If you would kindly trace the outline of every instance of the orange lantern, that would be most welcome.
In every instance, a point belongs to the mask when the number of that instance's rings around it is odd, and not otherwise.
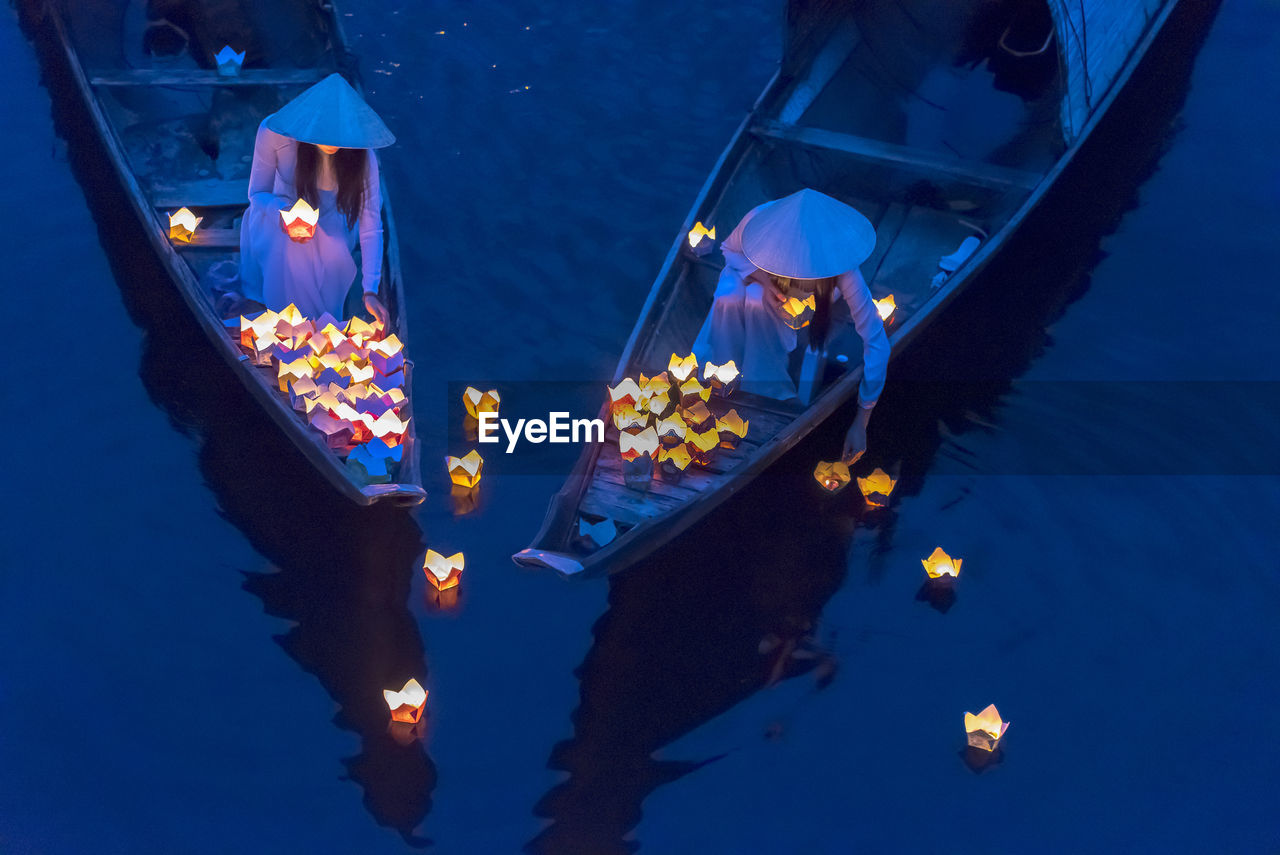
[[[722,365],[717,365],[708,361],[703,367],[703,381],[717,396],[728,397],[736,390],[740,379],[740,374],[734,361],[730,360]]]
[[[292,239],[309,239],[314,236],[319,214],[305,199],[299,198],[290,209],[280,211],[285,230]]]
[[[961,565],[961,559],[954,559],[938,546],[927,559],[921,559],[929,579],[935,579],[946,576],[957,579]]]
[[[244,51],[236,52],[228,44],[214,55],[217,73],[220,77],[235,77],[239,75],[246,55]]]
[[[713,453],[720,443],[719,434],[714,424],[702,432],[695,432],[691,429],[687,435],[686,443],[693,463],[703,467],[709,466],[711,462]]]
[[[656,420],[655,429],[660,441],[664,447],[672,447],[683,442],[687,431],[687,424],[680,412],[676,412],[664,419]]]
[[[673,353],[668,364],[667,372],[673,384],[677,386],[681,385],[691,378],[696,378],[698,363],[696,358],[692,354],[682,357]]]
[[[872,300],[882,321],[887,320],[892,315],[896,308],[895,295],[891,294],[884,298],[879,300]]]
[[[197,217],[185,206],[169,215],[169,238],[186,243],[190,242],[198,225],[204,217]]]
[[[813,474],[815,479],[824,489],[833,494],[842,491],[851,481],[851,476],[848,466],[840,460],[831,462],[821,461],[816,466]]]
[[[792,296],[786,298],[781,304],[784,323],[793,330],[799,330],[809,323],[815,311],[816,303],[814,294],[810,294],[802,299]]]
[[[481,480],[483,461],[477,450],[473,449],[465,457],[446,456],[446,462],[448,473],[453,484],[465,488],[475,488]]]
[[[695,400],[691,405],[684,407],[679,412],[691,431],[701,432],[714,425],[714,416],[706,403],[700,400]]]
[[[716,428],[718,432],[721,447],[732,450],[737,448],[742,439],[746,436],[749,425],[748,421],[741,418],[735,409],[730,409],[724,416],[716,418]]]
[[[679,386],[680,404],[687,407],[698,401],[704,402],[710,399],[711,390],[701,384],[697,377],[691,377]]]
[[[614,425],[620,432],[638,433],[649,424],[649,414],[640,412],[630,406],[626,406],[620,410],[614,412],[612,417]]]
[[[858,477],[857,482],[867,504],[872,507],[884,507],[888,502],[888,498],[895,486],[896,481],[880,468],[876,468],[867,478]]]
[[[686,444],[682,442],[671,447],[658,449],[658,465],[664,481],[678,484],[692,461],[692,456]]]
[[[463,392],[463,401],[467,414],[474,418],[478,419],[481,413],[490,413],[497,414],[500,406],[500,396],[497,390],[493,389],[483,392],[469,385]]]
[[[641,491],[647,490],[652,479],[655,458],[659,445],[657,434],[653,427],[648,427],[637,434],[619,433],[619,450],[622,463],[624,484],[629,488]]]
[[[636,381],[627,376],[614,387],[607,387],[610,403],[610,410],[615,414],[626,408],[638,410],[640,401],[644,397],[640,388]]]
[[[423,570],[428,580],[439,590],[443,590],[458,586],[465,563],[464,555],[461,551],[447,558],[434,550],[428,549],[424,557]]]
[[[710,252],[716,239],[715,227],[707,228],[699,220],[688,233],[687,239],[690,248],[696,256],[700,257],[704,256]]]
[[[994,751],[1009,726],[1009,722],[1002,720],[996,706],[992,703],[978,714],[965,713],[964,722],[968,743],[970,747],[990,752]]]

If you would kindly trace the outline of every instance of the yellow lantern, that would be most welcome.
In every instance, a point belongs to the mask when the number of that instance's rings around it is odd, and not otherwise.
[[[343,363],[343,367],[352,384],[364,384],[369,382],[374,377],[375,371],[374,367],[368,364],[362,365],[354,361],[347,361]]]
[[[742,439],[746,436],[749,425],[748,421],[741,418],[735,409],[730,409],[724,416],[716,418],[716,428],[718,432],[721,447],[732,450],[737,448]]]
[[[688,233],[687,238],[689,246],[696,256],[701,257],[709,253],[716,239],[715,227],[707,228],[699,220]]]
[[[802,299],[792,296],[787,297],[781,304],[784,323],[793,330],[799,330],[809,323],[815,311],[816,303],[814,294],[810,294]]]
[[[667,370],[651,376],[647,376],[641,373],[638,384],[642,393],[648,396],[665,390],[669,390],[671,386],[671,380]]]
[[[696,378],[698,363],[696,358],[692,354],[682,357],[673,353],[668,364],[667,372],[673,384],[677,386],[681,385],[691,378]]]
[[[483,392],[469,385],[463,392],[463,401],[467,414],[474,418],[478,419],[481,413],[498,413],[500,402],[500,396],[497,390],[493,389]]]
[[[703,386],[696,377],[691,377],[679,385],[680,405],[688,407],[698,401],[704,402],[709,400],[711,392],[709,388]]]
[[[686,443],[693,463],[703,467],[709,466],[712,460],[712,456],[720,441],[719,433],[713,424],[703,432],[696,432],[691,429],[687,435]]]
[[[186,243],[190,242],[198,225],[204,217],[197,217],[185,206],[169,215],[169,238]]]
[[[672,447],[683,442],[687,431],[687,424],[680,412],[676,412],[664,419],[656,420],[655,429],[661,443],[665,446]]]
[[[446,456],[446,462],[448,473],[453,484],[465,488],[475,488],[481,480],[483,461],[477,450],[473,449],[465,457]]]
[[[922,563],[929,578],[934,579],[945,577],[957,578],[961,567],[961,559],[954,559],[938,546],[927,559],[922,559]]]
[[[739,371],[734,361],[730,360],[722,365],[717,365],[708,361],[703,367],[703,381],[717,396],[728,397],[736,390],[740,379]]]
[[[311,367],[306,358],[301,358],[289,363],[280,363],[277,370],[277,377],[278,387],[281,392],[286,392],[290,383],[306,378],[311,378]]]
[[[619,433],[619,450],[622,463],[624,483],[627,487],[641,491],[646,491],[652,480],[654,461],[659,445],[657,434],[652,425],[637,434]]]
[[[815,468],[813,475],[815,479],[824,489],[833,494],[842,491],[851,481],[851,476],[848,466],[841,461],[820,461]]]
[[[610,410],[615,414],[626,408],[638,410],[640,401],[644,397],[640,388],[636,381],[627,376],[614,387],[607,387],[610,403]]]
[[[217,74],[222,77],[235,77],[239,75],[246,55],[244,51],[236,52],[227,44],[214,56]]]
[[[678,399],[673,396],[671,387],[667,386],[666,388],[648,393],[646,400],[646,407],[656,420],[668,417],[676,411],[678,404]]]
[[[300,198],[288,209],[280,212],[285,229],[290,238],[297,240],[307,240],[314,236],[319,214],[305,199]]]
[[[347,336],[357,340],[357,344],[362,345],[369,341],[379,339],[384,331],[382,323],[376,319],[371,323],[357,316],[353,316],[346,324],[344,331]]]
[[[691,431],[702,432],[714,425],[714,416],[706,403],[700,400],[695,400],[691,405],[684,407],[679,412]]]
[[[428,580],[439,590],[443,590],[457,586],[466,561],[462,552],[446,557],[434,550],[428,549],[424,558],[423,570]]]
[[[664,447],[658,450],[658,466],[664,480],[674,484],[679,482],[692,461],[692,456],[686,444],[682,442],[668,448]]]
[[[872,507],[884,507],[888,502],[888,498],[895,486],[896,481],[880,468],[876,468],[867,478],[858,477],[857,482],[867,504]]]
[[[1003,721],[995,705],[991,704],[978,714],[965,713],[964,722],[968,743],[970,747],[990,752],[994,751],[1009,726],[1009,722]]]
[[[379,341],[370,342],[367,347],[370,364],[385,376],[402,369],[404,364],[403,344],[394,333],[386,338]]]
[[[630,406],[626,406],[614,412],[612,417],[614,425],[620,432],[638,433],[649,424],[649,415],[638,411]]]
[[[892,315],[896,308],[895,295],[891,294],[884,298],[879,300],[872,300],[882,321],[887,320]]]

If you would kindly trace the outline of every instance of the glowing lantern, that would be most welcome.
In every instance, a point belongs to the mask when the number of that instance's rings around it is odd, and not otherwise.
[[[698,401],[704,402],[710,399],[711,390],[703,386],[696,377],[690,377],[679,386],[680,404],[687,407]]]
[[[380,338],[383,332],[383,324],[379,321],[368,322],[357,316],[353,316],[346,325],[344,331],[347,336],[359,340],[359,344]]]
[[[318,393],[318,387],[309,374],[289,384],[288,390],[291,406],[296,410],[301,412],[305,409],[305,397]]]
[[[840,461],[829,462],[821,461],[816,466],[813,474],[816,481],[826,490],[831,493],[837,493],[844,489],[851,481],[851,476],[848,466]]]
[[[371,365],[361,365],[353,361],[348,361],[343,363],[342,369],[350,379],[353,384],[365,384],[371,381],[375,375],[375,368]]]
[[[740,378],[740,374],[734,361],[730,360],[722,365],[717,365],[710,362],[706,363],[703,368],[703,380],[709,388],[719,396],[728,397],[737,388]]]
[[[360,343],[358,338],[350,338],[342,335],[338,340],[334,341],[332,347],[329,352],[340,361],[345,361],[355,359],[364,359],[370,354],[369,350]]]
[[[719,434],[720,446],[727,449],[736,449],[741,441],[746,436],[749,425],[748,421],[741,418],[735,409],[731,409],[724,416],[716,418],[716,428]]]
[[[384,690],[384,698],[390,711],[392,721],[413,724],[420,720],[428,694],[416,679],[410,678],[399,691]]]
[[[252,344],[253,364],[260,366],[270,366],[278,341],[274,333],[254,339]]]
[[[716,232],[714,226],[708,229],[699,220],[688,233],[687,238],[689,246],[696,256],[701,257],[709,253],[716,238]]]
[[[663,448],[658,451],[658,466],[664,480],[674,484],[679,482],[692,461],[692,456],[686,444],[682,442],[668,448]]]
[[[276,315],[276,321],[274,331],[276,336],[281,339],[300,339],[314,332],[314,327],[292,302],[286,308]]]
[[[649,423],[649,414],[636,411],[633,407],[627,406],[613,414],[613,424],[621,432],[637,433],[644,429]]]
[[[397,445],[401,443],[409,424],[408,420],[402,421],[394,410],[389,410],[374,420],[370,427],[374,436],[381,439],[389,445]]]
[[[341,450],[351,445],[355,433],[355,429],[350,422],[338,418],[327,411],[313,412],[310,419],[311,426],[325,436],[326,443],[331,449]]]
[[[190,242],[196,229],[204,217],[197,217],[185,206],[169,215],[169,238],[186,243]]]
[[[652,479],[655,456],[660,445],[654,427],[649,427],[637,434],[619,433],[619,450],[622,461],[624,483],[629,488],[643,491],[647,489]]]
[[[319,213],[305,199],[299,198],[290,209],[280,211],[285,229],[291,239],[311,239],[314,235]]]
[[[964,722],[968,746],[989,752],[994,751],[1010,723],[1002,720],[995,705],[991,704],[978,714],[965,713]]]
[[[583,517],[579,517],[578,522],[577,539],[583,546],[593,550],[607,545],[614,540],[617,534],[617,527],[615,522],[607,517],[596,523],[592,523]]]
[[[473,449],[463,457],[446,456],[446,462],[448,473],[453,484],[461,487],[470,488],[476,487],[480,481],[483,467],[483,460],[477,451]]]
[[[500,402],[500,396],[497,390],[490,390],[482,392],[474,387],[468,386],[463,392],[463,401],[467,414],[474,418],[478,419],[481,413],[498,413]]]
[[[868,505],[872,507],[883,507],[887,504],[889,495],[893,492],[896,481],[881,469],[877,468],[867,478],[857,477],[858,486]]]
[[[957,578],[961,565],[961,559],[954,559],[938,546],[927,559],[921,559],[929,579],[935,579],[945,576]]]
[[[891,294],[880,300],[872,300],[882,321],[887,320],[893,313],[896,308],[895,296]]]
[[[393,334],[380,341],[372,342],[368,345],[368,357],[372,365],[383,375],[388,375],[402,369],[404,363],[403,344],[394,333]]]
[[[672,447],[683,442],[687,431],[687,424],[681,413],[677,412],[664,419],[656,420],[655,430],[663,446]]]
[[[620,381],[616,387],[607,387],[610,401],[610,410],[615,414],[626,408],[638,409],[638,403],[644,396],[638,384],[634,379],[628,377]]]
[[[703,467],[710,465],[713,453],[720,443],[718,430],[712,425],[705,431],[698,433],[691,430],[687,436],[686,443],[693,463]]]
[[[682,408],[680,413],[691,431],[701,432],[712,426],[714,422],[714,416],[706,403],[696,399],[692,405]]]
[[[305,358],[301,358],[291,363],[281,362],[278,367],[277,374],[278,387],[281,392],[287,391],[289,384],[305,377],[309,378],[311,374],[311,367]]]
[[[646,407],[655,419],[663,419],[673,414],[677,408],[678,400],[673,396],[671,388],[667,386],[666,388],[650,393],[646,400]]]
[[[446,557],[436,551],[428,549],[424,558],[423,568],[427,578],[439,591],[458,586],[464,566],[464,556],[462,552]]]
[[[673,353],[669,361],[667,372],[674,384],[678,386],[683,384],[691,378],[696,378],[696,374],[698,365],[696,357],[691,354],[684,357],[680,357]]]
[[[799,330],[809,323],[814,313],[816,305],[814,294],[810,294],[803,299],[792,296],[786,298],[781,304],[784,323],[793,330]]]
[[[226,44],[214,57],[218,76],[226,77],[235,77],[239,75],[246,55],[244,51],[237,52]]]

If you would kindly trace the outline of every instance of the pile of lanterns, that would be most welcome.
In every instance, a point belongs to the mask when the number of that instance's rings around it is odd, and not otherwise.
[[[390,481],[393,468],[400,460],[410,421],[400,415],[406,403],[403,345],[395,335],[385,336],[380,322],[369,323],[357,317],[343,323],[326,314],[314,320],[305,318],[293,304],[279,313],[267,310],[252,318],[239,317],[239,343],[254,365],[273,372],[280,392],[288,397],[292,407],[323,437],[329,448],[345,458],[348,466],[360,479],[373,483]]]
[[[697,358],[672,354],[665,371],[653,376],[627,377],[608,389],[610,414],[616,431],[624,483],[629,488],[643,492],[649,489],[656,470],[664,481],[677,484],[691,466],[707,467],[711,465],[717,449],[735,449],[746,435],[749,425],[733,408],[716,416],[709,404],[713,396],[722,400],[732,395],[741,379],[733,361],[720,365],[708,362],[699,368]]]

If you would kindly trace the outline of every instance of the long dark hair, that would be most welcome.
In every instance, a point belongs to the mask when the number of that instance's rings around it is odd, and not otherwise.
[[[364,149],[340,148],[333,156],[334,171],[337,181],[337,208],[345,216],[348,228],[353,228],[364,204],[368,151]],[[318,209],[319,203],[317,188],[321,153],[316,145],[299,141],[295,171],[295,188],[301,198],[306,199],[309,204]]]

